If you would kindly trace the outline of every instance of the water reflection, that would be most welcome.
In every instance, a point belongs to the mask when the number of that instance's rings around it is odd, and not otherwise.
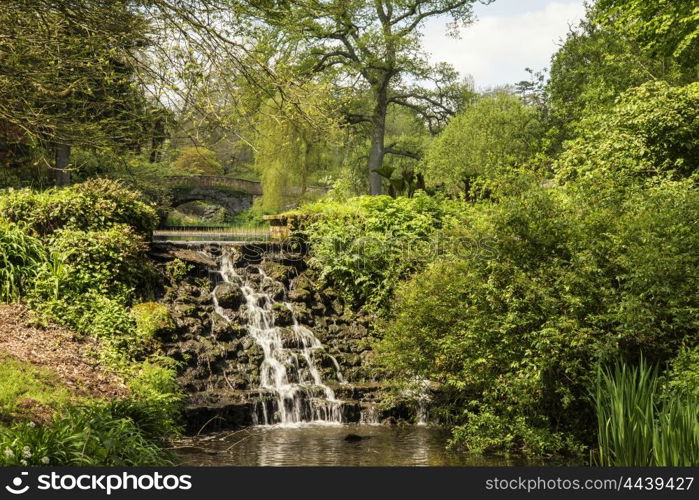
[[[448,451],[445,446],[448,435],[443,429],[421,426],[322,425],[301,425],[294,427],[262,426],[182,440],[177,445],[175,452],[184,465],[207,466],[443,466],[515,465],[505,459],[474,456]]]

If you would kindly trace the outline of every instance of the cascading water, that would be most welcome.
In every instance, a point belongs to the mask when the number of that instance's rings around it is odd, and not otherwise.
[[[322,344],[312,331],[299,323],[290,303],[276,301],[272,293],[263,291],[280,284],[257,269],[261,279],[257,284],[237,272],[230,254],[225,249],[220,259],[219,273],[223,282],[239,286],[245,300],[245,315],[247,331],[261,349],[264,357],[260,369],[259,389],[263,395],[256,403],[256,410],[253,418],[256,423],[266,425],[276,424],[291,425],[305,422],[342,423],[342,402],[336,398],[333,390],[324,383],[314,358],[314,354],[323,350]],[[292,326],[287,330],[275,325],[275,310],[282,304],[291,312]],[[219,306],[215,289],[213,294],[214,308],[219,315],[231,322],[225,309]],[[344,382],[337,361],[330,355],[339,382]]]

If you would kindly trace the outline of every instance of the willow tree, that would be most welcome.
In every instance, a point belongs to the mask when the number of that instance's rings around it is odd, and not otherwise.
[[[304,104],[297,104],[295,100],[290,101],[269,99],[263,103],[255,115],[255,128],[252,137],[256,167],[260,174],[263,187],[262,205],[265,210],[276,211],[283,209],[286,202],[302,196],[306,193],[311,177],[318,172],[330,170],[338,160],[335,153],[338,148],[341,134],[338,120],[332,109],[332,98],[323,85],[307,83],[305,87],[306,98]]]
[[[457,73],[445,65],[431,66],[420,44],[421,29],[429,19],[441,16],[450,16],[454,30],[473,21],[472,0],[252,0],[245,2],[250,12],[278,30],[308,56],[301,67],[308,73],[319,72],[334,72],[336,85],[342,90],[357,88],[368,91],[371,97],[369,109],[345,109],[345,118],[351,123],[369,123],[371,132],[371,143],[368,158],[369,185],[371,194],[380,194],[382,187],[381,176],[376,172],[382,167],[385,154],[415,154],[408,151],[401,151],[385,144],[386,120],[390,106],[404,106],[414,109],[435,132],[453,113],[461,97],[461,89],[456,79]],[[423,84],[430,79],[435,83],[427,87]],[[481,0],[482,4],[493,0]]]

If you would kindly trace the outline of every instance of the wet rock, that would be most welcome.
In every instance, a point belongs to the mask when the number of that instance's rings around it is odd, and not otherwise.
[[[283,284],[278,281],[273,281],[270,279],[268,280],[264,280],[261,285],[261,290],[270,296],[273,300],[278,301],[283,300],[286,294],[286,290]]]
[[[245,327],[236,322],[228,320],[214,311],[211,315],[212,319],[212,333],[218,341],[231,341],[239,338],[246,334],[246,330]]]
[[[283,347],[289,349],[299,349],[303,348],[303,341],[296,334],[293,329],[289,328],[281,328],[279,332],[280,337]]]
[[[371,436],[362,436],[355,434],[349,433],[351,434],[347,434],[344,440],[348,442],[359,442],[365,440],[367,440],[371,438]]]
[[[290,278],[296,274],[296,269],[292,267],[281,264],[282,263],[266,260],[261,263],[259,267],[262,271],[265,274],[273,280],[278,282],[287,283],[290,279]]]
[[[309,277],[304,274],[302,274],[292,280],[290,287],[289,297],[292,301],[305,302],[309,302],[313,299],[314,293],[314,284]]]
[[[196,313],[196,305],[179,302],[175,302],[177,303],[172,304],[170,308],[171,315],[175,319],[181,318],[192,315]]]
[[[216,262],[212,259],[204,254],[204,253],[189,249],[183,249],[177,248],[171,250],[170,253],[173,257],[181,260],[185,262],[197,265],[202,265],[211,268],[216,267]]]
[[[274,321],[276,326],[289,326],[293,325],[293,313],[285,304],[281,303],[274,303],[272,307],[272,311],[274,315]]]
[[[242,305],[245,303],[245,298],[240,286],[232,283],[221,283],[215,288],[215,293],[219,306],[225,309],[237,310]]]

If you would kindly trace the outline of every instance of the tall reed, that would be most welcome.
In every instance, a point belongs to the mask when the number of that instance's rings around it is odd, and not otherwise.
[[[593,456],[593,462],[603,466],[699,466],[699,403],[693,398],[662,397],[657,367],[649,367],[644,361],[634,368],[620,363],[613,371],[600,369],[593,395],[596,409],[598,425],[598,450]]]
[[[40,241],[29,234],[27,230],[19,225],[0,221],[0,301],[8,302],[17,300],[25,288],[36,274],[46,260],[46,253]]]

